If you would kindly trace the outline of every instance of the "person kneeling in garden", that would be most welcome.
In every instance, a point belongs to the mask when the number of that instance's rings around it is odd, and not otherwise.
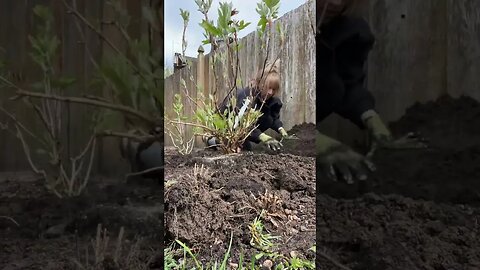
[[[262,114],[255,125],[256,127],[242,145],[241,150],[252,151],[252,142],[257,144],[261,143],[265,145],[270,149],[274,151],[280,150],[283,146],[280,141],[264,133],[267,129],[272,129],[281,134],[282,138],[291,138],[283,127],[283,123],[280,119],[280,112],[283,105],[278,95],[280,90],[280,76],[277,64],[273,65],[269,63],[265,68],[258,71],[255,78],[250,83],[248,87],[238,90],[236,97],[236,106],[235,111],[238,113],[248,98],[253,102],[251,107],[261,111]],[[207,147],[215,149],[220,143],[218,139],[214,137],[211,137],[206,140]],[[227,109],[231,111],[230,98],[227,98],[220,107],[220,112],[225,112]]]

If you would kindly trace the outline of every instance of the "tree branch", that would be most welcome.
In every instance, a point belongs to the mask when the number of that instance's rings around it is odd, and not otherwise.
[[[199,124],[185,122],[175,121],[169,120],[170,123],[177,124],[183,124],[188,126],[199,127],[207,130],[212,131],[212,129],[206,126]]]
[[[101,107],[117,111],[119,111],[133,115],[149,124],[154,125],[156,124],[156,120],[132,108],[127,106],[100,101],[98,100],[79,97],[66,97],[62,96],[50,95],[34,92],[27,91],[20,89],[16,91],[16,96],[9,99],[15,100],[25,96],[29,97],[54,100],[66,102],[70,102],[83,104]]]
[[[135,141],[140,142],[144,142],[152,139],[156,139],[156,136],[150,135],[138,136],[133,134],[127,133],[115,132],[107,130],[106,131],[98,132],[96,134],[101,137],[112,137],[129,138]]]
[[[0,218],[7,219],[9,220],[18,226],[20,226],[13,218],[6,216],[0,216]]]
[[[320,251],[317,251],[317,254],[321,256],[326,259],[332,263],[336,266],[343,270],[350,270],[352,269],[348,267],[343,265],[336,260],[325,253]]]
[[[141,73],[137,66],[134,65],[117,47],[108,39],[102,34],[100,30],[96,29],[83,15],[74,8],[67,3],[67,0],[63,0],[64,6],[68,9],[68,13],[72,14],[85,24],[85,25],[99,36],[101,40],[105,41],[116,53],[122,56],[123,56],[124,60],[134,69],[135,73],[139,75],[143,78],[145,79],[144,75]]]
[[[0,111],[2,112],[15,122],[15,126],[18,127],[20,127],[22,129],[29,135],[43,145],[43,146],[48,147],[48,144],[42,140],[34,134],[13,115],[1,106],[0,107]]]

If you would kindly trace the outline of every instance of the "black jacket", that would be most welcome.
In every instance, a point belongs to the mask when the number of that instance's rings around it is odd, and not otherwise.
[[[375,101],[371,93],[364,87],[365,77],[366,77],[365,66],[369,53],[373,46],[375,39],[366,21],[360,18],[340,16],[322,26],[320,34],[316,36],[317,70],[317,99],[316,112],[317,124],[332,113],[336,113],[345,118],[349,119],[360,128],[365,128],[361,118],[361,114],[368,110],[374,109]]]
[[[259,135],[265,131],[270,128],[278,132],[278,128],[283,127],[283,124],[280,119],[280,111],[283,105],[281,101],[278,97],[270,97],[265,103],[261,109],[262,115],[257,121],[256,125],[258,125],[257,129],[253,130],[250,136],[247,140],[253,142],[258,143],[260,142]],[[252,89],[248,88],[241,89],[237,91],[236,100],[236,108],[238,112],[244,103],[244,100],[252,94]],[[262,102],[259,93],[253,92],[255,99],[252,108],[256,106],[257,110],[262,106]],[[227,100],[221,105],[220,109],[223,113],[229,106],[229,99],[225,99]]]

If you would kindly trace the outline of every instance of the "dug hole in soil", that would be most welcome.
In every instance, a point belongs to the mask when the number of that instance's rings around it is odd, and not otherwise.
[[[350,269],[386,270],[391,269],[480,269],[480,103],[468,97],[453,98],[445,96],[435,101],[422,104],[418,103],[408,109],[403,117],[390,125],[394,135],[400,136],[412,131],[418,132],[429,141],[429,149],[414,150],[380,151],[373,158],[378,170],[366,181],[351,185],[341,182],[333,182],[323,177],[320,173],[317,177],[317,251],[317,269],[341,269],[323,255],[327,255]]]
[[[155,181],[146,179],[142,182],[125,182],[121,179],[93,178],[89,183],[83,195],[75,198],[60,199],[47,191],[42,180],[29,173],[0,173],[0,217],[0,250],[0,270],[37,269],[57,270],[62,269],[78,269],[75,260],[86,266],[86,249],[89,249],[89,264],[93,266],[95,258],[91,240],[95,241],[98,223],[108,232],[109,242],[106,256],[113,257],[120,228],[123,227],[125,232],[122,243],[121,259],[122,269],[161,269],[163,257],[162,246],[162,216],[163,208],[160,187]],[[113,265],[111,260],[107,259],[97,269],[119,269]],[[133,256],[128,265],[124,264],[128,254]]]
[[[266,210],[262,221],[269,233],[281,238],[273,242],[277,245],[273,250],[287,256],[293,252],[304,258],[313,260],[314,254],[310,249],[315,243],[315,160],[311,150],[314,146],[314,134],[315,126],[311,124],[303,124],[293,128],[289,133],[295,131],[300,140],[285,142],[284,149],[279,153],[274,153],[257,146],[253,151],[230,155],[224,155],[218,151],[199,149],[186,156],[180,156],[172,147],[165,150],[165,236],[167,245],[176,240],[182,241],[194,251],[198,259],[206,263],[215,260],[221,261],[227,250],[232,235],[232,253],[229,262],[238,263],[241,251],[247,260],[261,251],[250,245],[251,234],[248,226],[259,216],[262,209]],[[310,151],[310,156],[301,156],[302,149]]]

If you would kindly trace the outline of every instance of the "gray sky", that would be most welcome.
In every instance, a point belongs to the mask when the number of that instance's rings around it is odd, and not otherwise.
[[[166,0],[164,9],[165,13],[165,39],[164,43],[165,67],[173,68],[173,56],[175,52],[182,53],[181,45],[182,41],[183,21],[180,15],[180,8],[190,11],[190,19],[186,33],[187,47],[186,56],[196,57],[198,48],[202,43],[204,30],[199,25],[204,16],[198,10],[194,0]],[[261,0],[234,0],[226,1],[222,0],[221,2],[229,2],[233,3],[233,7],[239,11],[237,19],[252,23],[248,27],[240,32],[239,37],[242,37],[256,30],[259,17],[256,11],[257,3]],[[279,17],[305,3],[308,0],[281,0],[279,12]],[[209,19],[216,23],[217,17],[217,11],[219,6],[220,0],[213,0],[212,6],[209,12]],[[206,52],[211,51],[208,45],[204,47]]]

